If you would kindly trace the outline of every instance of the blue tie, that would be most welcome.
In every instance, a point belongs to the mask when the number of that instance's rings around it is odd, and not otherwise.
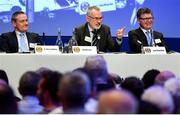
[[[23,33],[21,33],[20,36],[20,52],[29,52],[29,48],[27,43],[26,42],[25,34]]]
[[[152,42],[151,33],[149,31],[144,32],[146,33],[147,41],[149,46],[153,45],[152,44]]]

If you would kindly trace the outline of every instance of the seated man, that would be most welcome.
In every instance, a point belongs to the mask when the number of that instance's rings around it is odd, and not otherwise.
[[[153,15],[150,9],[148,8],[140,8],[137,13],[137,19],[140,26],[138,29],[133,30],[128,33],[129,42],[130,50],[134,53],[141,53],[141,50],[142,46],[165,46],[167,51],[167,46],[166,48],[165,43],[163,39],[163,34],[153,30],[152,28],[153,24]]]
[[[38,34],[32,33],[27,32],[28,28],[28,21],[27,17],[25,13],[21,11],[16,11],[18,12],[13,13],[11,20],[12,24],[14,28],[14,30],[13,32],[3,33],[1,36],[2,41],[1,42],[1,46],[0,46],[2,51],[9,53],[24,52],[30,52],[28,51],[33,50],[34,46],[38,44],[41,44],[40,41]]]
[[[93,6],[88,8],[86,16],[86,20],[87,22],[83,25],[79,26],[81,27],[76,28],[74,34],[75,34],[75,38],[79,46],[97,46],[98,51],[102,52],[106,52],[109,51],[114,52],[119,51],[121,44],[124,31],[124,28],[118,30],[116,34],[117,36],[116,40],[113,40],[111,36],[110,28],[107,26],[101,23],[103,18],[101,10],[97,6]]]

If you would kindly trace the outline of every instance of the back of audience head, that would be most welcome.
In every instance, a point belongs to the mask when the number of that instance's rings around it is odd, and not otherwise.
[[[21,77],[19,83],[19,87],[18,89],[21,95],[24,96],[36,96],[37,88],[38,88],[38,84],[41,78],[38,74],[32,71],[28,71],[24,73]]]
[[[4,80],[8,85],[9,83],[9,82],[7,74],[4,70],[0,70],[0,79]]]
[[[90,76],[94,78],[97,85],[98,84],[107,84],[108,77],[108,73],[107,66],[105,59],[101,56],[89,56],[91,57],[87,57],[84,67],[87,71],[88,73],[89,71]]]
[[[160,73],[160,71],[156,69],[150,69],[152,70],[148,70],[143,76],[142,80],[144,83],[144,87],[145,89],[150,87],[150,86],[154,85],[156,76]]]
[[[129,91],[133,94],[134,94],[134,96],[138,99],[140,99],[142,94],[144,90],[144,85],[142,81],[136,77],[134,76],[130,76],[132,77],[127,77],[121,84],[121,88],[125,89]]]
[[[172,78],[168,80],[167,80],[164,85],[165,88],[173,95],[179,95],[180,97],[180,79],[178,78]]]
[[[142,100],[149,102],[156,105],[161,111],[162,114],[168,114],[173,113],[174,109],[174,106],[173,99],[169,92],[161,86],[157,85],[155,85],[145,90],[142,96]]]
[[[176,77],[174,73],[170,71],[163,71],[161,72],[157,75],[155,79],[155,83],[163,86],[164,84],[168,79]]]
[[[18,112],[18,108],[15,97],[14,93],[10,86],[9,86],[6,84],[0,82],[0,114],[16,114]]]
[[[71,110],[75,110],[77,107],[78,109],[81,108],[83,110],[84,108],[85,103],[87,100],[90,94],[90,82],[87,76],[87,75],[82,72],[78,71],[76,71],[69,73],[65,74],[60,83],[60,86],[59,91],[60,97],[62,101],[63,109],[64,113],[72,112],[73,113],[78,112],[76,111],[69,111]],[[78,111],[81,113],[82,112],[84,111]]]
[[[172,78],[168,80],[167,80],[164,85],[165,88],[172,94],[174,102],[175,108],[174,113],[179,114],[180,112],[180,79],[178,78]]]
[[[127,91],[123,90],[110,90],[108,91],[102,92],[99,96],[98,113],[99,114],[128,114],[137,113],[138,106],[138,102],[137,101],[133,95]]]
[[[62,74],[60,72],[49,70],[51,69],[44,68],[46,69],[44,69],[40,72],[39,73],[41,76],[42,77],[40,81],[38,86],[38,90],[37,93],[40,101],[42,105],[46,104],[48,102],[46,102],[47,100],[45,99],[49,98],[52,102],[53,103],[58,106],[59,104],[59,99],[57,94],[58,90],[59,83],[62,77]]]
[[[159,114],[162,112],[160,110],[156,105],[146,101],[142,101],[142,99],[139,103],[138,114]]]

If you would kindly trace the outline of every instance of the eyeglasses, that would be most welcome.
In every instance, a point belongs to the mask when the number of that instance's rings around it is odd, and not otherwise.
[[[149,18],[139,18],[139,19],[147,21],[145,20],[153,20],[155,18],[151,17],[147,17]]]
[[[102,20],[104,18],[102,17],[97,17],[87,16],[95,20]]]

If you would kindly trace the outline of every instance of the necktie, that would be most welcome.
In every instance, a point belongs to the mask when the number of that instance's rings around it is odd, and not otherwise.
[[[25,35],[26,34],[22,33],[20,35],[20,52],[29,52],[29,48],[27,43],[26,40]]]
[[[98,42],[98,37],[97,39],[98,35],[97,37],[97,31],[92,31],[93,35],[92,42],[92,46],[97,46]]]
[[[146,35],[148,44],[150,47],[152,45],[152,41],[151,34],[149,31],[146,31]]]

